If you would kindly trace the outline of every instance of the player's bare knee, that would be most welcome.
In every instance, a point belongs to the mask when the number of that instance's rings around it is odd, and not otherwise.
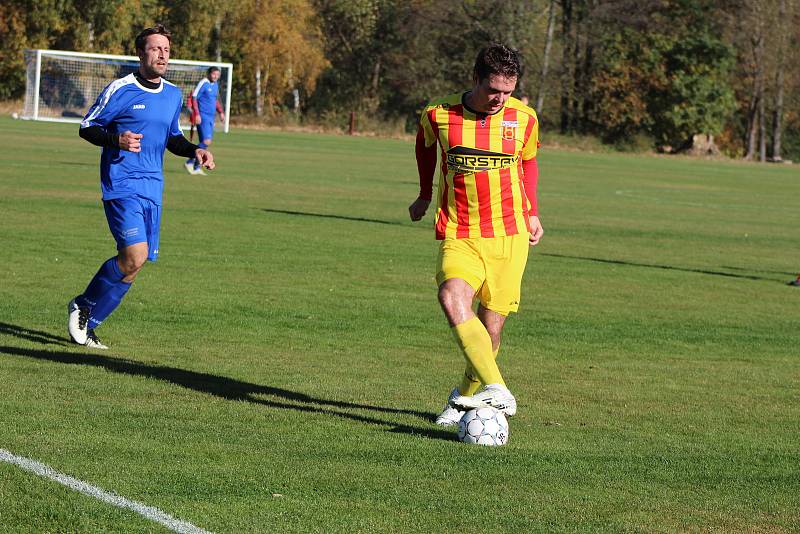
[[[438,299],[441,306],[446,313],[453,310],[453,308],[457,306],[459,299],[456,291],[447,283],[443,283],[439,288],[438,295]]]
[[[143,247],[131,250],[127,250],[119,256],[119,266],[125,277],[126,282],[132,281],[147,261],[147,247]]]
[[[133,258],[129,257],[120,263],[121,270],[125,275],[126,279],[129,278],[132,280],[136,276],[143,266],[147,258],[142,259],[134,257]]]

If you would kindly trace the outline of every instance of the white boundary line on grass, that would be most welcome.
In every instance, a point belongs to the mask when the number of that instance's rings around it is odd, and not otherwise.
[[[52,480],[79,492],[120,508],[131,510],[150,520],[161,524],[173,531],[182,534],[211,534],[210,532],[184,521],[175,518],[157,508],[134,501],[125,498],[64,474],[58,472],[46,465],[30,459],[16,455],[0,447],[0,461],[6,462],[45,478]]]

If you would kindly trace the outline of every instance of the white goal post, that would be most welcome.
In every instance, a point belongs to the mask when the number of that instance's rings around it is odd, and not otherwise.
[[[25,51],[27,74],[25,104],[22,118],[34,120],[79,123],[105,87],[109,83],[134,71],[139,68],[139,58],[135,56],[110,55],[65,51],[36,49]],[[225,111],[224,132],[229,132],[230,107],[233,65],[229,63],[208,62],[170,59],[168,69],[164,78],[181,88],[185,107],[186,97],[205,76],[209,67],[215,66],[221,69],[219,98]],[[188,129],[188,114],[181,113],[181,128]]]

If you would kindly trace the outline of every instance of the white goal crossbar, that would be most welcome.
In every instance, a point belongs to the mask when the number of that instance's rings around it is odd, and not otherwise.
[[[27,74],[25,105],[22,118],[43,121],[79,123],[92,105],[99,94],[109,83],[134,71],[139,68],[139,58],[135,56],[112,55],[65,51],[36,49],[25,51]],[[180,88],[184,96],[184,106],[186,97],[205,76],[209,67],[216,66],[222,71],[219,81],[221,103],[225,111],[224,132],[228,132],[229,128],[233,65],[226,63],[170,59],[165,78]],[[181,128],[188,129],[188,114],[181,114]]]

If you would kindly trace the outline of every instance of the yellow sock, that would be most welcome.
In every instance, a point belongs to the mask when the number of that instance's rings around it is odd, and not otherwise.
[[[458,388],[460,394],[466,396],[471,396],[480,388],[481,384],[480,380],[475,376],[475,372],[471,364],[467,363],[467,367],[463,375]]]
[[[470,363],[467,363],[467,366],[463,375],[461,382],[458,387],[459,393],[465,396],[473,396],[479,389],[482,384],[480,380],[478,380],[474,369]],[[499,346],[498,349],[493,351],[494,360],[496,360],[499,350]]]
[[[494,353],[490,336],[481,322],[476,316],[469,320],[455,326],[451,329],[459,346],[464,354],[467,361],[472,367],[477,379],[484,384],[490,384],[497,383],[505,385],[494,358]]]

